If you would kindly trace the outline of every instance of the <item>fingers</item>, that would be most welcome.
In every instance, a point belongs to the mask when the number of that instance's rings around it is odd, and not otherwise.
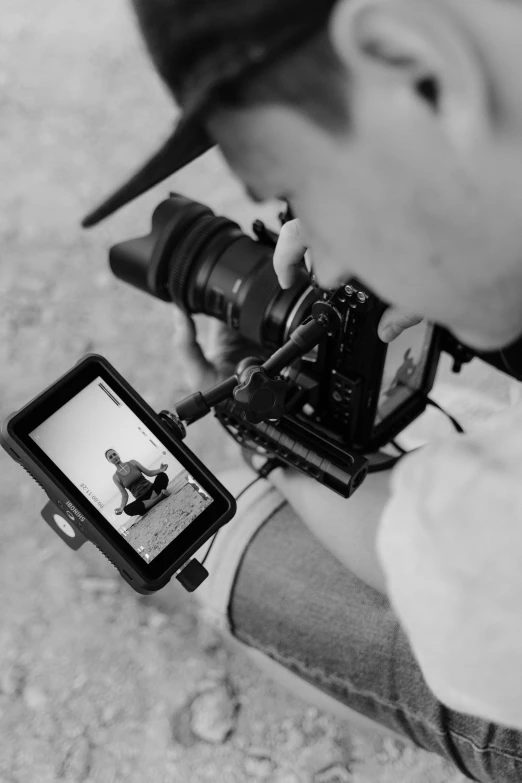
[[[200,389],[213,384],[216,379],[215,369],[212,363],[207,360],[197,340],[197,333],[193,319],[179,308],[174,305],[173,309],[174,331],[174,349],[181,366],[186,383],[192,390]]]
[[[308,248],[303,236],[302,226],[298,218],[284,224],[281,230],[274,254],[273,264],[280,286],[284,289],[290,288],[295,281],[297,269],[301,266],[306,252]],[[310,257],[307,258],[307,267],[310,262]]]
[[[385,343],[389,343],[396,339],[405,330],[422,322],[423,318],[403,313],[394,307],[390,307],[385,312],[380,322],[378,331],[380,339]]]

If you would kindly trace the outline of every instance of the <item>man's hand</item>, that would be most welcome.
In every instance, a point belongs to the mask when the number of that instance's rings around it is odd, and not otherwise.
[[[174,331],[174,349],[183,369],[184,380],[188,390],[192,392],[208,389],[234,373],[237,365],[241,360],[249,356],[269,356],[260,347],[253,344],[233,330],[215,319],[209,319],[210,332],[204,349],[200,345],[194,320],[186,313],[174,305],[173,309]]]
[[[455,710],[522,729],[522,680],[519,675],[522,656],[522,470],[520,464],[520,434],[522,430],[522,409],[520,405],[493,417],[470,435],[456,436],[435,442],[405,458],[394,471],[391,497],[382,516],[377,542],[378,555],[386,576],[387,592],[430,688],[443,703]]]
[[[278,277],[281,287],[285,289],[290,287],[295,281],[297,269],[303,264],[303,258],[309,271],[312,269],[312,257],[303,235],[302,224],[296,219],[287,223],[282,227],[274,256],[274,268]],[[404,330],[420,323],[423,319],[418,316],[405,313],[393,307],[389,307],[384,314],[379,325],[379,336],[383,342],[390,343],[400,335]]]

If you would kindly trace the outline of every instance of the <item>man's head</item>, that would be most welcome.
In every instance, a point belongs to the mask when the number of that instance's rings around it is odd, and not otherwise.
[[[479,349],[505,346],[522,332],[522,222],[518,213],[522,199],[522,2],[506,0],[343,0],[302,4],[296,0],[248,0],[133,0],[156,65],[182,106],[194,72],[203,73],[208,53],[223,46],[252,24],[261,36],[265,8],[298,15],[316,4],[324,17],[315,34],[223,92],[205,124],[248,191],[263,199],[286,197],[301,221],[314,258],[314,270],[321,284],[330,287],[353,274],[388,301],[451,327],[460,338]],[[183,52],[181,40],[191,41],[195,29],[201,46]]]

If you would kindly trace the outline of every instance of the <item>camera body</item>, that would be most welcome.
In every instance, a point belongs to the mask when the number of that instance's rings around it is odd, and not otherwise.
[[[164,301],[171,301],[191,314],[203,313],[219,319],[259,348],[259,364],[273,351],[279,351],[302,324],[325,306],[335,315],[336,329],[325,330],[324,338],[306,354],[291,361],[278,375],[287,383],[288,392],[283,414],[267,415],[264,421],[254,422],[237,401],[237,393],[213,407],[216,416],[239,443],[253,443],[292,466],[302,470],[346,497],[360,484],[363,455],[373,453],[386,444],[423,412],[435,377],[442,345],[442,330],[425,323],[410,329],[389,346],[378,337],[378,325],[387,305],[362,284],[352,279],[335,291],[321,291],[303,266],[292,289],[281,290],[273,266],[273,251],[278,237],[257,220],[253,227],[255,239],[244,234],[234,222],[214,215],[209,208],[174,193],[154,211],[150,235],[115,245],[110,252],[111,268],[117,277]],[[289,210],[281,219],[283,223],[291,217]]]

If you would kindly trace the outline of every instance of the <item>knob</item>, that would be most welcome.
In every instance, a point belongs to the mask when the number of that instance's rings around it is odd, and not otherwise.
[[[234,391],[234,398],[236,402],[244,411],[246,420],[255,424],[268,420],[279,419],[284,415],[287,386],[285,382],[277,378],[273,379],[260,367],[252,367],[245,371],[245,380]]]

